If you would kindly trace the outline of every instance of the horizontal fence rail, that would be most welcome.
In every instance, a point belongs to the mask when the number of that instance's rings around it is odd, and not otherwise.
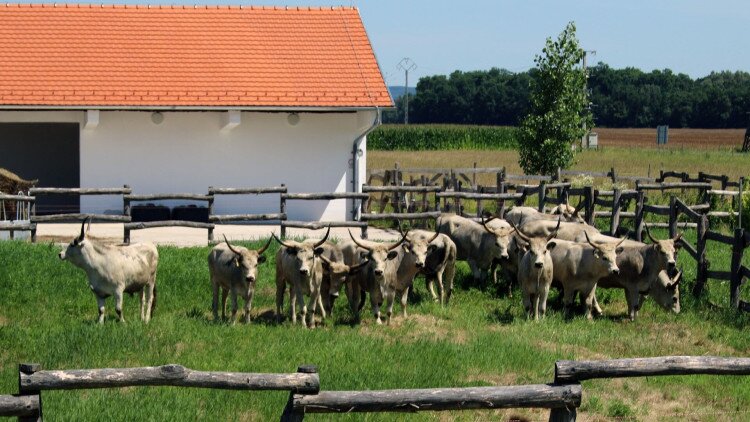
[[[26,416],[34,416],[39,414],[40,410],[40,401],[39,396],[24,396],[0,395],[0,417],[17,416],[21,417]]]

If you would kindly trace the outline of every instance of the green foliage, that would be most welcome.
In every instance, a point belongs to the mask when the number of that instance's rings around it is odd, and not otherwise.
[[[484,126],[442,125],[383,125],[368,135],[367,144],[369,150],[444,150],[467,149],[513,149],[516,144],[516,129],[511,127]]]
[[[621,420],[635,420],[635,413],[632,408],[619,399],[614,399],[608,408],[607,415],[612,418],[617,418]]]
[[[519,129],[519,164],[527,174],[554,174],[558,167],[567,168],[573,164],[573,152],[570,146],[585,134],[586,130],[581,126],[592,127],[592,120],[585,91],[586,77],[585,71],[578,66],[584,55],[575,34],[575,24],[571,22],[559,36],[557,42],[548,37],[543,53],[535,58],[538,71],[534,79],[534,87],[532,91],[530,114],[523,120]]]

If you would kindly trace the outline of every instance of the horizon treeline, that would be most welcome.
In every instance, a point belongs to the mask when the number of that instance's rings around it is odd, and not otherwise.
[[[742,71],[713,72],[707,76],[694,79],[685,74],[675,73],[668,69],[647,72],[634,68],[614,69],[601,62],[589,68],[588,85],[592,112],[596,126],[607,127],[653,127],[664,124],[675,127],[710,128],[743,128],[748,126],[750,107],[750,73]],[[516,73],[494,67],[488,71],[454,72],[449,75],[437,75],[420,78],[415,93],[409,100],[409,122],[514,126],[527,114],[529,97],[537,70]],[[386,111],[383,117],[385,123],[400,123],[404,121],[403,96],[396,100],[397,109]]]

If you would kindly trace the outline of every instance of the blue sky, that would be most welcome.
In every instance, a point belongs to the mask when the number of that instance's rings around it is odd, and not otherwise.
[[[299,0],[220,1],[206,0],[200,1],[122,0],[114,3],[165,4],[236,4],[307,6],[334,5],[353,5],[359,8],[388,85],[403,85],[403,72],[397,70],[397,64],[404,57],[410,57],[419,67],[410,75],[410,85],[414,85],[421,75],[447,74],[455,70],[476,70],[497,67],[519,72],[532,67],[534,56],[540,53],[546,38],[560,33],[568,21],[575,21],[583,48],[598,51],[589,63],[603,61],[616,68],[631,66],[647,70],[668,68],[695,77],[705,76],[713,70],[750,70],[750,3],[746,0],[575,0],[468,0],[462,1],[430,0],[341,0],[330,2]]]

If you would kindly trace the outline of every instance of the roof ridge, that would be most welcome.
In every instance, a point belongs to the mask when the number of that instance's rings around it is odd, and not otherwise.
[[[194,9],[220,10],[235,9],[240,9],[270,11],[325,11],[358,10],[357,6],[268,6],[262,5],[258,6],[254,5],[214,5],[200,4],[188,5],[160,4],[156,5],[144,4],[104,4],[82,3],[0,3],[0,7],[10,8],[14,7],[21,8],[55,8],[78,9],[179,9],[187,10]]]

